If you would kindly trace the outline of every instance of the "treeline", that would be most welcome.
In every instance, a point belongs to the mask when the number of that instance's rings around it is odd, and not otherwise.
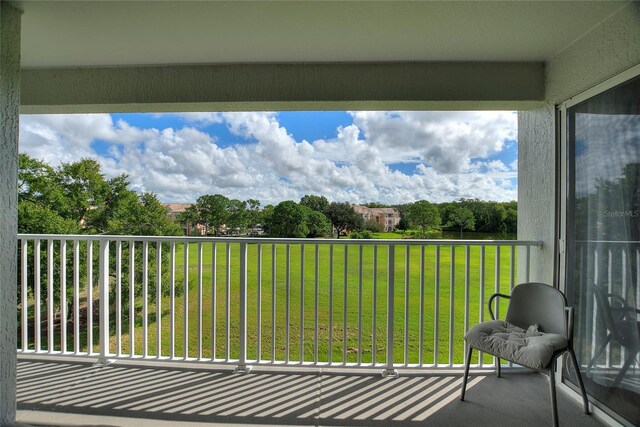
[[[197,225],[204,228],[205,234],[218,235],[222,234],[241,235],[258,231],[273,237],[300,238],[328,237],[335,233],[338,237],[348,231],[356,231],[364,228],[364,219],[354,211],[352,206],[346,202],[330,202],[324,196],[306,195],[297,203],[291,200],[272,205],[261,206],[259,201],[252,199],[244,201],[228,198],[220,194],[200,196],[195,203],[178,216],[178,220],[186,229],[189,224],[194,231]]]
[[[365,221],[348,202],[329,202],[326,197],[318,195],[306,195],[298,202],[288,200],[278,204],[261,207],[259,201],[251,199],[243,201],[228,198],[219,194],[202,196],[177,219],[186,229],[189,224],[192,230],[197,223],[204,228],[205,234],[218,235],[222,234],[241,235],[257,231],[273,237],[339,237],[348,233],[357,238],[365,238],[372,237],[372,233],[384,231],[384,225],[373,220]],[[422,200],[413,203],[400,205],[387,205],[380,203],[371,203],[364,205],[371,208],[382,207],[396,208],[400,215],[400,221],[396,228],[401,231],[414,230],[413,236],[425,238],[433,231],[475,231],[485,233],[517,233],[517,205],[516,201],[502,203],[469,199],[462,199],[458,201],[435,204]]]
[[[401,212],[401,221],[397,228],[400,230],[419,229],[421,234],[425,234],[429,231],[440,230],[457,231],[461,233],[465,231],[472,231],[484,233],[517,233],[517,201],[503,202],[484,201],[476,199],[461,199],[457,201],[434,204],[424,200],[413,203],[394,206]],[[381,207],[380,203],[373,203],[374,207]]]
[[[152,192],[139,194],[132,190],[126,174],[106,180],[97,161],[88,159],[62,164],[56,168],[22,153],[19,159],[19,233],[149,235],[181,235],[188,224],[201,227],[207,235],[244,235],[258,232],[275,237],[319,237],[340,236],[351,232],[354,237],[369,237],[370,233],[382,231],[383,225],[372,221],[364,221],[348,202],[331,202],[324,196],[306,195],[298,202],[289,200],[263,207],[257,199],[244,200],[230,199],[220,194],[200,196],[175,222],[168,218],[167,209]],[[415,237],[427,237],[429,232],[444,230],[457,231],[473,231],[485,233],[515,233],[517,229],[517,203],[483,201],[476,199],[462,199],[458,201],[437,204],[424,200],[402,205],[388,205],[375,202],[364,205],[370,207],[390,207],[398,209],[400,216],[397,230],[414,230]]]

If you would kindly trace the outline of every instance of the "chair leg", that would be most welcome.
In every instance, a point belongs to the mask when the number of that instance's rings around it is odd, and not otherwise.
[[[464,401],[468,376],[472,354],[473,350],[471,346],[469,346],[466,360],[462,386],[460,400]]]
[[[549,376],[550,396],[551,402],[552,418],[553,426],[556,427],[559,425],[558,420],[557,401],[556,396],[555,373],[555,360],[549,370]]]
[[[574,369],[576,376],[577,381],[579,386],[583,401],[584,410],[585,414],[590,414],[589,408],[589,404],[587,395],[585,387],[582,378],[574,351],[570,345],[569,349],[569,353]]]
[[[608,344],[611,340],[613,336],[610,332],[606,338],[598,347],[594,354],[594,356],[589,363],[586,370],[587,377],[589,377],[590,373],[590,371],[593,366],[597,361]]]
[[[614,387],[618,387],[624,376],[626,372],[629,368],[632,362],[635,361],[635,358],[638,353],[637,351],[634,353],[630,354],[626,361],[621,370],[614,381]]]
[[[499,378],[501,378],[501,362],[500,358],[496,356],[495,359],[496,371],[498,379]]]

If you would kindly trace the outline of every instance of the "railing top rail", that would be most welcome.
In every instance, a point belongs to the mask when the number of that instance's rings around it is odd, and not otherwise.
[[[640,244],[640,241],[633,241],[617,240],[619,241],[611,240],[577,240],[574,242],[578,243],[597,244]]]
[[[150,236],[116,235],[76,235],[54,234],[18,234],[19,239],[65,240],[94,241],[146,241],[155,242],[160,241],[181,243],[185,242],[194,243],[216,242],[223,243],[276,244],[327,244],[358,245],[362,244],[387,246],[392,245],[403,245],[470,246],[511,246],[538,247],[543,245],[543,241],[527,240],[486,240],[440,239],[354,239],[294,238],[248,237],[201,237],[179,236]]]

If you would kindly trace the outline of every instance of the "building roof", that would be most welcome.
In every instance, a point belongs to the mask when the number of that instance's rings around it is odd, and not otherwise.
[[[181,213],[187,211],[185,210],[193,204],[189,203],[164,203],[166,204],[162,204],[168,209],[169,213]]]
[[[376,214],[399,214],[398,209],[394,208],[371,208],[366,206],[358,205],[353,205],[354,210],[358,213],[362,214],[367,213],[375,215]]]

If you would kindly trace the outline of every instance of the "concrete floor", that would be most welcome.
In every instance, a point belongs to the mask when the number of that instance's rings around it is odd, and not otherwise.
[[[542,426],[551,425],[547,378],[537,373],[505,373],[501,380],[487,373],[471,376],[465,402],[458,400],[462,373],[406,373],[396,379],[370,375],[327,372],[286,373],[274,370],[255,371],[248,375],[235,375],[229,370],[214,369],[206,366],[144,365],[118,362],[102,368],[95,367],[89,362],[20,357],[18,365],[18,422],[32,425],[152,426],[251,425],[400,426]],[[602,426],[596,418],[584,414],[576,401],[559,390],[558,397],[560,425]]]

